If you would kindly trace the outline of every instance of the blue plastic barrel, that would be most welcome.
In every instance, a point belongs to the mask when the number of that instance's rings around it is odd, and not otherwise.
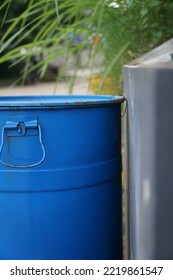
[[[79,259],[122,259],[122,224],[121,201],[121,109],[122,97],[108,96],[21,96],[13,97],[0,97],[0,127],[1,133],[0,158],[0,259],[40,259],[63,259]]]

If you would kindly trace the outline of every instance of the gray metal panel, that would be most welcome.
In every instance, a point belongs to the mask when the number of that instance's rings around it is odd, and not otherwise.
[[[171,60],[172,60],[173,48],[173,39],[170,40],[154,49],[151,51],[145,54],[134,61],[132,62],[133,66],[135,64],[148,64],[154,64],[160,62],[167,62]]]
[[[173,173],[172,169],[173,157],[173,62],[142,66],[125,66],[125,79],[124,92],[125,96],[128,100],[128,136],[126,133],[126,143],[128,139],[128,145],[126,145],[126,152],[129,156],[128,176],[129,194],[129,210],[130,214],[129,221],[130,247],[130,258],[135,259],[173,259],[173,197]]]

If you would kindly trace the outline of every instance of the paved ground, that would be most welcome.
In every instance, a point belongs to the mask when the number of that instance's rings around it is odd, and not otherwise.
[[[53,82],[44,83],[40,83],[35,85],[9,87],[11,86],[5,87],[0,87],[0,96],[11,95],[50,95],[64,95],[73,93],[75,95],[84,95],[91,94],[93,93],[89,92],[88,85],[88,75],[83,74],[77,77],[75,83],[73,90],[73,92],[69,92],[69,86],[70,80],[65,81],[57,83]]]

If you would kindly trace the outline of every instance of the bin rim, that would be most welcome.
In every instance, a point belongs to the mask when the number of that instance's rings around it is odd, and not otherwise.
[[[93,96],[95,95],[39,95],[34,95],[30,96],[1,96],[0,99],[0,109],[6,108],[17,107],[67,107],[72,106],[76,107],[96,105],[112,105],[116,103],[120,103],[124,102],[125,98],[123,96],[101,95]]]

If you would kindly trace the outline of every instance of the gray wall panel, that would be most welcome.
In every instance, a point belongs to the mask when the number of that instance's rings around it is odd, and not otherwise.
[[[126,149],[125,153],[128,154],[128,166],[127,170],[129,195],[129,225],[130,259],[173,259],[173,222],[173,173],[172,169],[173,163],[173,67],[172,63],[162,63],[158,64],[150,65],[125,66],[124,94],[128,101],[128,136],[126,133]]]

